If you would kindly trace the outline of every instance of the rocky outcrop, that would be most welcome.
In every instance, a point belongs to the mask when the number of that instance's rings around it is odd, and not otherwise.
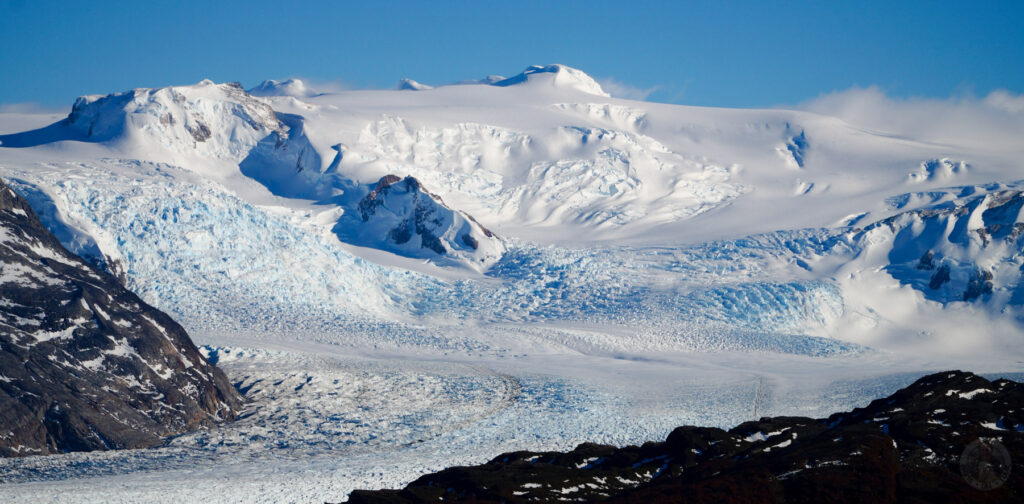
[[[482,466],[453,468],[419,478],[402,490],[355,491],[349,503],[492,502],[541,502],[580,501],[685,503],[884,502],[1020,502],[1024,492],[1024,384],[1003,380],[990,381],[973,374],[955,371],[929,375],[886,398],[873,401],[868,406],[821,419],[778,417],[743,423],[727,431],[715,428],[677,427],[664,442],[621,448],[586,443],[567,453],[507,452]]]
[[[477,265],[488,265],[499,259],[504,251],[504,246],[500,239],[470,216],[447,206],[440,197],[426,190],[418,180],[411,176],[403,178],[393,175],[386,175],[380,179],[358,204],[359,216],[366,229],[362,232],[365,239],[376,240],[378,246],[400,254],[415,257],[427,257],[444,256],[462,260]]]
[[[66,250],[45,228],[25,200],[0,181],[0,456],[18,456],[74,451],[145,447],[160,444],[165,437],[235,418],[242,400],[223,373],[203,358],[180,325],[124,288],[118,280]]]

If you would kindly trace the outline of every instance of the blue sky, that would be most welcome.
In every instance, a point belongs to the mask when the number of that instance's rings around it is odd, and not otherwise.
[[[706,2],[506,1],[440,1],[295,2],[250,0],[239,2],[148,1],[0,0],[0,103],[33,102],[43,106],[69,106],[77,95],[196,82],[204,78],[254,85],[265,79],[297,76],[322,82],[337,81],[350,88],[390,88],[403,76],[434,85],[493,74],[514,75],[530,64],[563,63],[583,70],[626,95],[663,102],[734,107],[768,106],[799,103],[836,90],[876,85],[892,96],[942,98],[961,95],[984,95],[995,89],[1024,93],[1024,1],[947,2],[943,1]]]

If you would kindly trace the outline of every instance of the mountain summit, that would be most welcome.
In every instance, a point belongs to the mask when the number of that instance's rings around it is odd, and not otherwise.
[[[426,90],[433,89],[433,86],[423,84],[419,82],[412,79],[406,78],[402,78],[399,82],[396,87],[397,90],[409,90],[413,91]]]
[[[259,97],[272,96],[289,96],[299,98],[303,98],[313,96],[318,93],[309,88],[305,82],[299,79],[288,79],[283,81],[271,80],[266,80],[247,91],[250,95]]]
[[[495,86],[504,87],[528,83],[532,84],[543,83],[556,88],[569,89],[606,97],[610,97],[595,80],[583,71],[560,64],[554,64],[545,66],[532,65],[519,74],[490,84]]]
[[[91,142],[122,141],[126,147],[152,152],[156,150],[177,154],[195,153],[204,157],[237,162],[246,156],[256,143],[275,132],[286,138],[286,129],[269,105],[245,92],[239,83],[216,84],[207,79],[195,85],[158,88],[140,88],[117,94],[84,96],[77,99],[68,117],[58,125],[69,129],[74,139]]]

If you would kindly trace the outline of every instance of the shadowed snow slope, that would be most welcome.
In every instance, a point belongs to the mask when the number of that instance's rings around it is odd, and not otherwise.
[[[1021,282],[1021,268],[1024,264],[1024,215],[1022,211],[1024,196],[1020,190],[1001,190],[986,194],[963,197],[900,214],[868,226],[854,234],[855,239],[866,244],[868,255],[889,249],[882,264],[893,277],[921,292],[928,298],[944,303],[959,301],[989,302],[1000,307],[1020,307],[1024,302],[1024,286]],[[974,192],[966,189],[961,194]]]

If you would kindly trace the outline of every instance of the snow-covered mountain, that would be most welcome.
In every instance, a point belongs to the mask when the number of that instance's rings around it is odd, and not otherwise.
[[[397,90],[402,90],[417,91],[429,89],[433,89],[433,87],[416,81],[408,78],[404,78],[400,80],[396,87]]]
[[[604,97],[610,97],[593,78],[581,71],[564,65],[555,64],[544,66],[534,65],[527,68],[521,73],[509,78],[488,82],[489,84],[502,87],[528,83],[535,86],[544,85],[564,89],[570,89]]]
[[[305,98],[317,95],[317,92],[313,90],[301,79],[288,79],[281,81],[271,79],[262,82],[256,86],[246,91],[251,95],[259,97],[270,96],[290,96],[298,98]]]
[[[758,333],[778,351],[807,351],[794,341],[822,337],[886,348],[923,318],[932,319],[986,317],[1016,334],[1017,242],[984,243],[967,208],[986,207],[990,221],[999,187],[1013,189],[1022,149],[982,150],[974,140],[961,144],[862,129],[835,118],[797,111],[708,109],[610,98],[591,76],[563,65],[531,66],[516,76],[400,92],[396,90],[323,92],[297,80],[267,81],[246,92],[237,84],[202,83],[79,99],[68,118],[45,128],[0,135],[0,167],[71,249],[118,273],[143,296],[205,332],[222,325],[245,327],[288,318],[290,327],[321,333],[364,319],[418,321],[440,317],[462,321],[593,322],[640,325],[642,333],[628,339],[609,338],[596,346],[614,348],[748,348]],[[257,265],[289,268],[288,274],[248,272]],[[927,330],[936,342],[949,340],[939,326]],[[948,271],[942,290],[925,288]],[[989,203],[966,201],[990,193]],[[699,336],[709,326],[716,337]],[[946,235],[930,229],[949,225]]]
[[[295,80],[263,83],[246,92],[239,85],[204,83],[82,98],[65,119],[44,114],[0,113],[0,173],[68,250],[116,276],[145,302],[170,314],[226,363],[254,406],[236,426],[178,438],[167,447],[134,454],[0,463],[0,473],[19,483],[14,495],[32,503],[45,493],[108,501],[96,479],[147,468],[164,478],[137,501],[225,500],[273,491],[275,500],[328,501],[355,487],[403,486],[427,468],[479,463],[502,451],[567,449],[584,440],[622,445],[663,438],[672,426],[687,423],[728,427],[765,414],[825,416],[909,383],[906,373],[941,368],[1022,371],[1020,172],[1024,165],[1024,118],[1005,110],[993,124],[860,123],[798,110],[714,109],[610,98],[596,81],[577,69],[554,65],[427,89],[338,91]]]
[[[76,101],[65,123],[68,129],[78,134],[81,140],[93,142],[118,141],[128,143],[138,142],[151,149],[157,146],[174,154],[195,152],[205,157],[236,162],[240,161],[258,141],[271,134],[286,135],[284,127],[270,107],[250,96],[236,83],[218,85],[207,80],[193,86],[141,89],[104,96],[83,96]]]

